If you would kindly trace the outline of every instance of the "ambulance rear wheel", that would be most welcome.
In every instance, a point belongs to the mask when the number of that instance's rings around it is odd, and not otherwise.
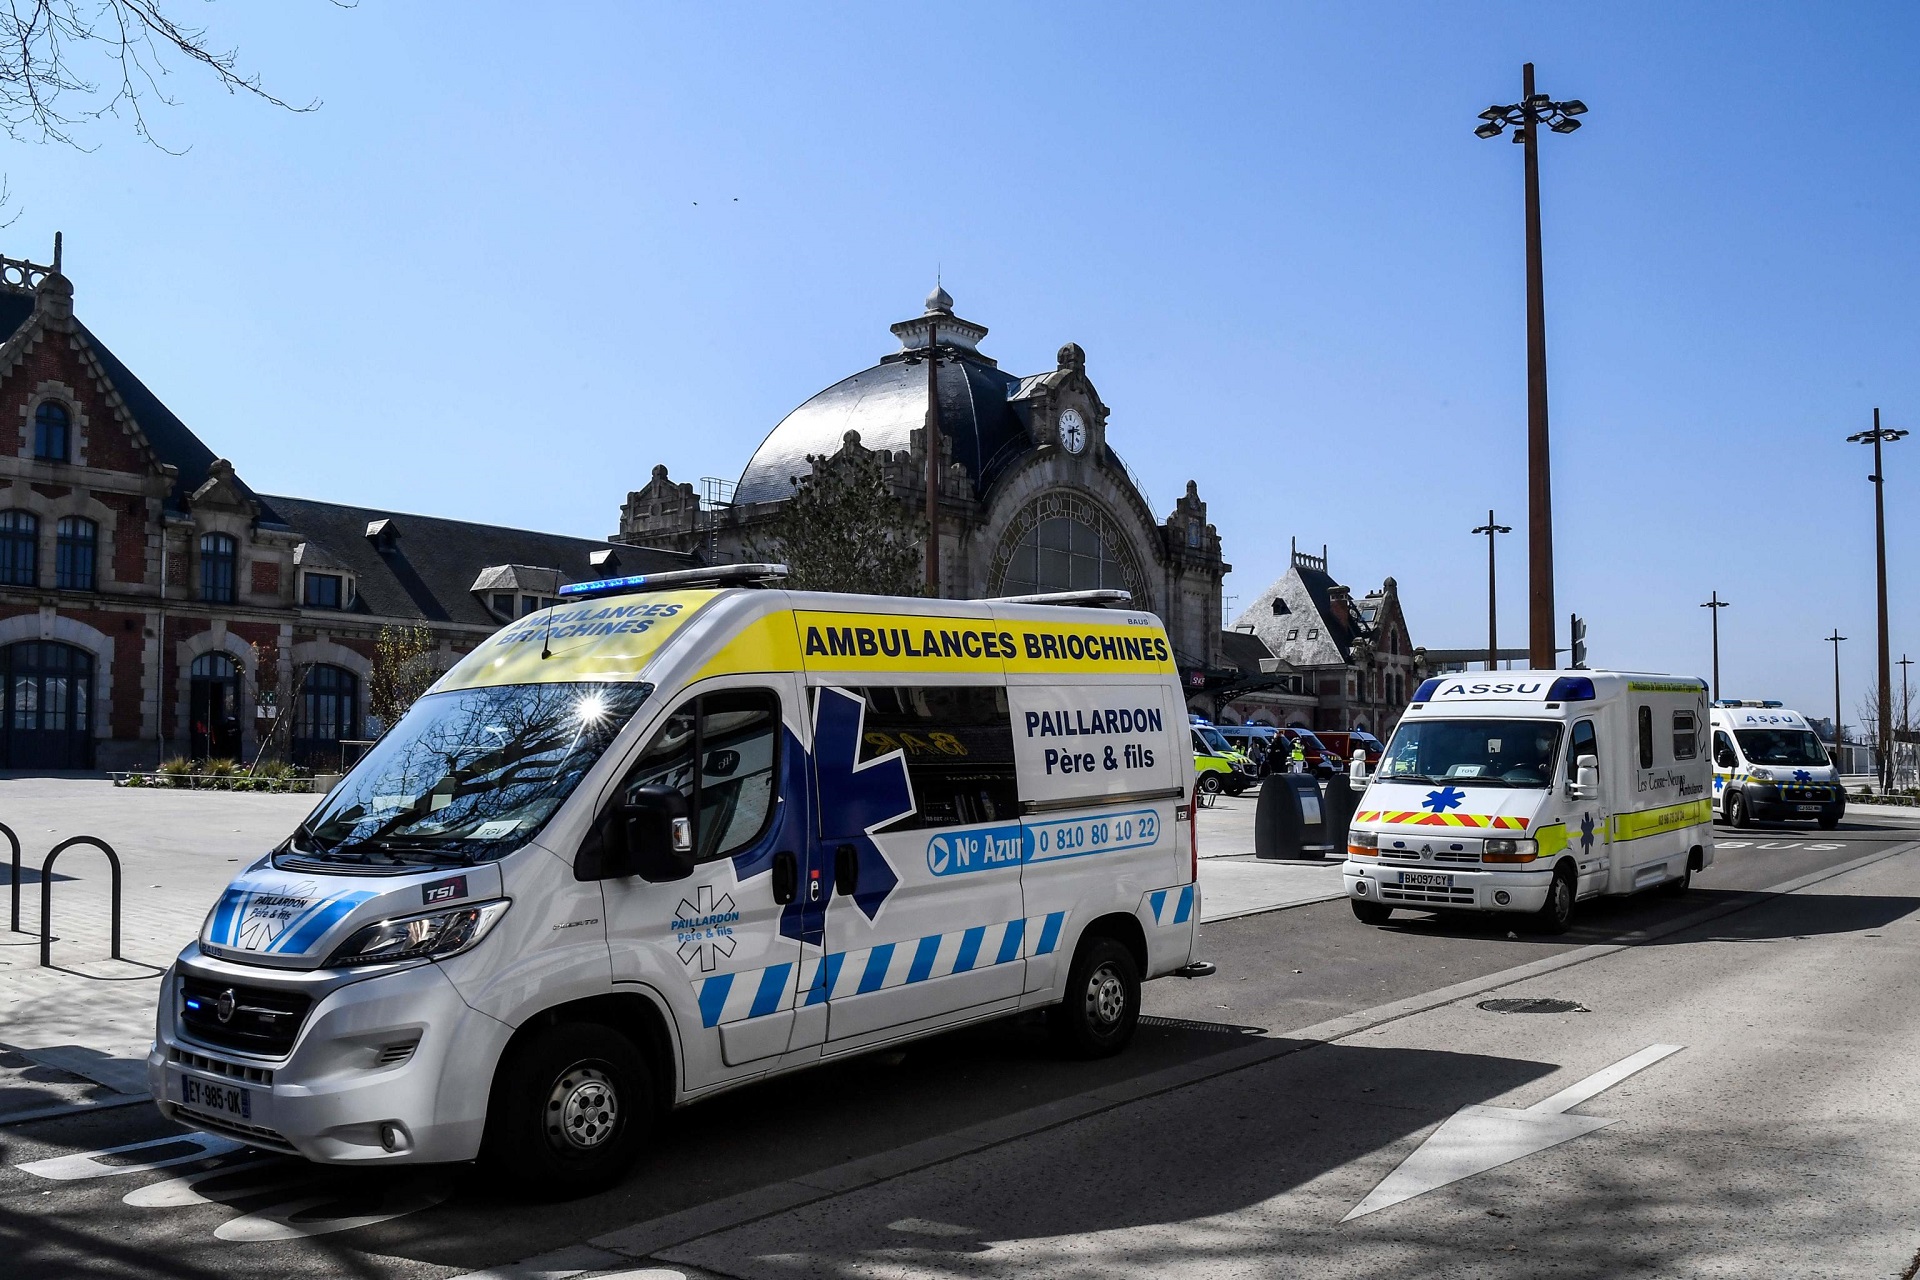
[[[1108,1057],[1123,1051],[1132,1038],[1137,1024],[1141,985],[1138,966],[1131,952],[1114,938],[1097,936],[1083,939],[1070,967],[1064,1000],[1051,1011],[1052,1030],[1059,1043],[1070,1055],[1085,1058]]]
[[[503,1061],[490,1109],[483,1160],[500,1180],[537,1199],[566,1199],[601,1190],[617,1181],[634,1161],[653,1123],[654,1091],[646,1060],[634,1043],[610,1028],[592,1023],[560,1023],[537,1032]]]

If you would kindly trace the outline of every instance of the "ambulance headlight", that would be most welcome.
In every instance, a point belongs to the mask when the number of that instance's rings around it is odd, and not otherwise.
[[[1482,861],[1489,863],[1522,863],[1534,861],[1538,855],[1537,841],[1532,839],[1489,838],[1482,842]]]
[[[1755,781],[1773,781],[1773,776],[1770,770],[1758,767],[1752,767],[1749,771],[1749,779]]]
[[[1377,857],[1378,833],[1357,829],[1350,829],[1348,835],[1348,856],[1367,857]]]
[[[374,964],[411,959],[441,959],[460,954],[478,944],[510,907],[510,900],[465,905],[375,922],[357,931],[333,953],[326,967]]]

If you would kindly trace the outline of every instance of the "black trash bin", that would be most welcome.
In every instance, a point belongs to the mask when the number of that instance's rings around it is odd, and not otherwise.
[[[1345,774],[1337,773],[1324,784],[1323,799],[1327,825],[1326,839],[1332,844],[1332,852],[1328,856],[1344,859],[1351,822],[1359,800],[1359,794],[1354,790]]]
[[[1263,781],[1256,811],[1256,856],[1265,859],[1324,858],[1345,853],[1345,823],[1350,820],[1352,800],[1350,789],[1345,790],[1346,812],[1340,817],[1337,833],[1318,779],[1309,774],[1275,774]],[[1335,779],[1344,788],[1345,780]]]

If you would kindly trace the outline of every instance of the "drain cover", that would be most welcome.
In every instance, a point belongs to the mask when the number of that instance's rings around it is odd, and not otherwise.
[[[1498,1013],[1585,1013],[1591,1011],[1577,1002],[1554,998],[1497,998],[1479,1002],[1477,1007],[1483,1010]]]

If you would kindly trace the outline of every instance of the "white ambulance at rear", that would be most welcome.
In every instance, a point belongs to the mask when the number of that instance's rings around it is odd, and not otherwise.
[[[1118,1052],[1136,1025],[1140,982],[1190,964],[1199,914],[1184,700],[1165,630],[1151,613],[1002,601],[912,600],[722,586],[738,579],[777,581],[770,565],[615,581],[506,626],[448,672],[362,759],[289,839],[236,878],[164,979],[148,1078],[161,1111],[179,1122],[330,1164],[488,1160],[506,1177],[553,1193],[604,1185],[640,1152],[657,1111],[778,1073],[1021,1010],[1048,1009],[1064,1047],[1083,1056]]]
[[[1396,909],[1524,913],[1546,932],[1565,930],[1578,900],[1657,887],[1679,893],[1713,858],[1705,683],[1696,680],[1602,672],[1497,672],[1436,677],[1422,683],[1372,776],[1356,761],[1352,777],[1364,784],[1350,831],[1343,881],[1355,915],[1365,923],[1384,924]]]
[[[1714,704],[1711,714],[1714,800],[1718,816],[1731,826],[1745,828],[1755,821],[1812,820],[1828,830],[1837,826],[1845,811],[1846,791],[1827,749],[1804,717],[1775,701],[1721,701]]]

